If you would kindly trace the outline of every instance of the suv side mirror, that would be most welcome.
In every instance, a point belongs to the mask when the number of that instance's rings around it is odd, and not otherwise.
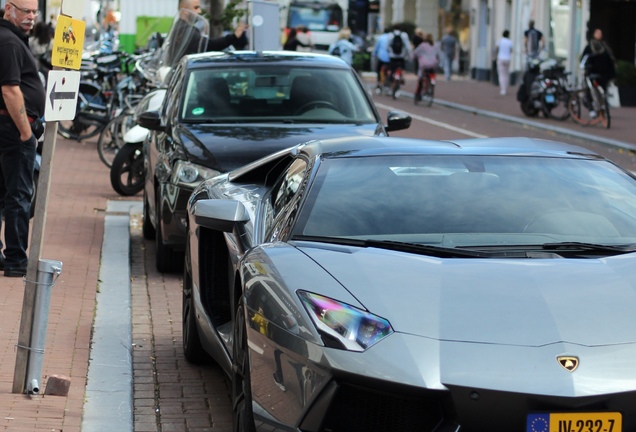
[[[412,120],[411,116],[403,112],[396,111],[392,111],[388,113],[387,120],[387,125],[385,128],[387,132],[402,130],[409,128],[411,124]]]
[[[142,127],[153,131],[164,132],[166,128],[161,124],[161,120],[159,111],[153,110],[141,113],[137,118],[136,122]]]

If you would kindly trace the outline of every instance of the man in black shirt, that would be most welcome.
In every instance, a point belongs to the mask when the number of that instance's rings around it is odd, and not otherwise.
[[[526,53],[528,65],[531,60],[539,58],[540,53],[544,50],[545,42],[542,32],[536,29],[534,20],[529,20],[529,29],[524,32],[524,53]]]
[[[247,41],[245,33],[247,26],[244,22],[240,22],[234,32],[223,36],[205,41],[199,47],[200,34],[194,36],[193,40],[189,46],[188,53],[212,51],[221,51],[233,45],[237,49],[242,49],[247,45]],[[201,13],[200,0],[179,0],[179,8],[189,10],[199,14]]]
[[[37,15],[39,15],[38,0],[13,0],[6,3],[4,16],[0,22],[0,69],[0,174],[0,205],[5,221],[5,242],[4,255],[0,252],[0,269],[4,269],[4,275],[10,277],[20,277],[25,275],[28,259],[27,252],[31,197],[33,193],[33,176],[36,153],[37,139],[32,130],[32,124],[37,124],[44,113],[45,101],[45,91],[38,75],[37,65],[28,45],[28,34],[32,29]]]

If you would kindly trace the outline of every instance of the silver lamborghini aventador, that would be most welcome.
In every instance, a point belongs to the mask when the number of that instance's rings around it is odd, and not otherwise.
[[[430,141],[401,138],[351,137],[304,143],[203,183],[193,192],[188,205],[188,230],[183,290],[183,349],[189,362],[217,361],[231,378],[235,430],[339,431],[623,432],[636,430],[636,177],[588,150],[555,142],[523,138]]]

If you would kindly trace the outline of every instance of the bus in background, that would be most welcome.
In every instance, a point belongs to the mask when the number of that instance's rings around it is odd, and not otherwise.
[[[283,39],[287,36],[289,29],[303,27],[307,28],[313,42],[315,51],[327,51],[329,45],[338,39],[338,33],[342,28],[347,26],[349,0],[292,0],[290,1],[282,1],[280,10],[281,24],[284,32]]]

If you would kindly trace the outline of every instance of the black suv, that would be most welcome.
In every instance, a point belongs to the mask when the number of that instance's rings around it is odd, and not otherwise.
[[[383,124],[360,76],[341,59],[321,54],[287,51],[271,52],[234,51],[230,52],[210,52],[185,56],[171,72],[167,91],[161,110],[142,113],[137,122],[152,131],[144,146],[145,169],[143,232],[146,239],[156,238],[156,266],[160,272],[177,271],[182,265],[182,252],[185,246],[187,200],[194,188],[205,179],[235,169],[264,156],[306,141],[331,137],[353,135],[382,136],[392,131],[410,127],[411,118],[402,112],[388,113],[387,125]]]

